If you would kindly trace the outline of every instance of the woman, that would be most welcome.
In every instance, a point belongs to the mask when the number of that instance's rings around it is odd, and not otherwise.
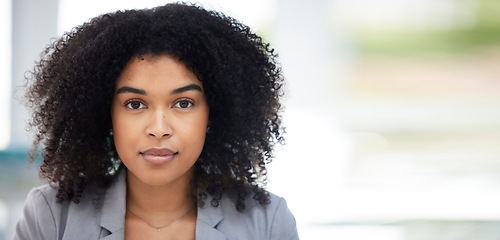
[[[46,49],[28,82],[27,105],[33,109],[33,118],[30,124],[36,131],[34,147],[30,152],[31,160],[35,159],[40,147],[42,161],[40,176],[49,180],[50,184],[33,189],[28,195],[23,217],[19,222],[13,239],[298,239],[294,218],[283,199],[264,190],[266,179],[266,164],[271,161],[274,144],[283,142],[279,99],[283,80],[272,49],[248,28],[230,17],[195,6],[182,4],[170,4],[152,9],[121,11],[97,17],[70,32]]]

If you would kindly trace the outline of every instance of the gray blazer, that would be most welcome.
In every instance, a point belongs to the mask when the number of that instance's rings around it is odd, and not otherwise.
[[[56,203],[57,190],[46,185],[32,189],[28,195],[24,209],[24,216],[18,221],[13,239],[44,239],[48,240],[61,239],[73,240],[78,239],[91,239],[120,240],[124,239],[125,214],[126,210],[126,171],[121,171],[115,182],[106,190],[104,196],[97,200],[92,194],[88,194],[80,199],[78,204],[71,202]],[[223,197],[218,208],[214,208],[207,204],[203,208],[198,207],[198,212],[196,226],[196,239],[200,240],[247,239],[257,240],[255,239],[292,240],[299,239],[295,220],[284,199],[271,194],[271,205],[262,206],[250,198],[246,202],[247,209],[242,213],[237,212],[233,201],[226,197]]]

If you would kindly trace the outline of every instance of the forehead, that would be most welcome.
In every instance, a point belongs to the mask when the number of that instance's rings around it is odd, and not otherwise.
[[[201,85],[196,75],[186,67],[184,63],[172,56],[167,54],[157,55],[148,55],[135,56],[130,59],[119,76],[116,81],[116,87],[132,84],[133,85],[149,85],[152,87],[159,87],[167,84],[174,85],[178,85],[195,83]]]

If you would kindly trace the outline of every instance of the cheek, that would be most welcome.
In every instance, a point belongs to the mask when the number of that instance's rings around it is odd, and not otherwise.
[[[113,136],[116,150],[117,150],[119,155],[123,155],[123,150],[130,149],[130,146],[128,146],[128,142],[132,139],[134,139],[133,135],[134,131],[133,132],[134,128],[128,126],[133,126],[127,119],[122,116],[120,116],[120,113],[114,112],[112,112],[112,116]]]
[[[126,141],[127,137],[123,135],[125,134],[126,136],[126,131],[123,131],[120,123],[120,121],[114,121],[113,124],[113,135],[115,147],[119,155],[122,155],[123,153],[123,149],[125,149],[127,148],[123,145],[126,145]]]
[[[189,132],[185,132],[186,142],[191,143],[191,147],[196,149],[197,154],[201,153],[201,151],[203,147],[204,146],[206,133],[208,118],[207,114],[201,114],[200,116],[194,119],[190,123]]]

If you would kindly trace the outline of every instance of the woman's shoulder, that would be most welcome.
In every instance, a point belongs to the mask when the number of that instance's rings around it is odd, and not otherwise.
[[[285,199],[270,192],[270,203],[265,205],[261,204],[253,198],[251,194],[245,201],[246,209],[240,212],[236,210],[235,203],[230,197],[223,197],[220,202],[219,210],[215,210],[211,207],[205,206],[205,212],[202,214],[211,214],[216,216],[220,214],[220,221],[216,225],[216,229],[224,233],[229,239],[236,238],[240,239],[243,236],[247,236],[248,239],[298,239],[295,219],[288,207]],[[212,216],[212,220],[217,219]]]
[[[32,214],[37,214],[32,217],[43,218],[52,218],[49,220],[54,221],[55,216],[59,216],[63,209],[69,207],[67,202],[57,202],[58,187],[49,184],[45,184],[37,187],[32,188],[29,192],[26,198],[25,205],[25,213],[32,213],[32,211],[36,211]],[[40,213],[40,211],[47,212],[45,213]]]
[[[245,200],[245,209],[239,213],[236,209],[236,204],[233,198],[227,197],[223,197],[220,204],[223,211],[231,214],[235,214],[240,217],[251,217],[271,218],[277,215],[275,214],[287,213],[291,213],[284,198],[270,192],[269,191],[270,201],[268,204],[261,204],[256,200],[254,199],[252,194],[249,194]]]
[[[41,204],[43,203],[50,204],[56,202],[57,198],[58,189],[57,185],[43,184],[45,185],[38,186],[31,189],[28,194],[26,200],[27,202],[31,201],[32,202]]]
[[[32,188],[27,196],[22,217],[17,224],[14,239],[49,239],[51,238],[56,239],[57,233],[59,229],[59,224],[57,223],[58,213],[62,212],[62,208],[56,204],[57,189],[47,184],[38,187]]]
[[[44,206],[49,208],[53,215],[59,216],[65,212],[66,212],[68,208],[75,208],[80,206],[88,209],[88,203],[94,202],[92,200],[91,194],[83,194],[81,198],[76,202],[67,200],[65,201],[59,201],[57,197],[59,190],[57,184],[53,185],[49,184],[45,184],[40,186],[32,188],[26,197],[26,201],[25,205],[32,205],[41,207]]]
[[[31,189],[26,198],[22,217],[17,223],[14,239],[61,239],[66,232],[74,232],[74,228],[82,228],[74,223],[80,223],[95,224],[97,211],[92,211],[95,209],[95,201],[92,201],[92,197],[84,195],[80,200],[78,204],[72,201],[65,201],[59,202],[57,196],[59,187],[46,184]]]

